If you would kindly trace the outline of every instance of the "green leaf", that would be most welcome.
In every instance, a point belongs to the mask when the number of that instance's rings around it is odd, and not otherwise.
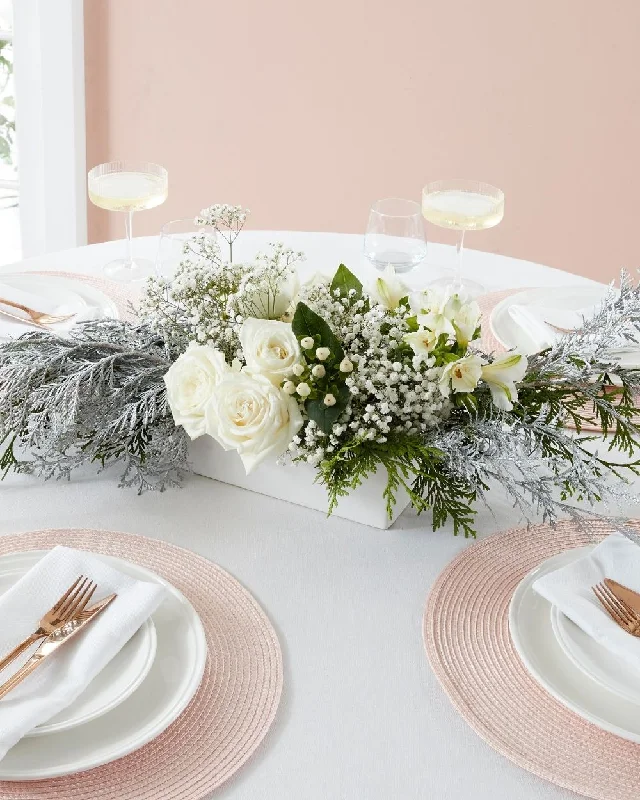
[[[340,291],[340,296],[355,301],[362,298],[363,291],[363,287],[361,282],[344,264],[340,264],[334,276],[330,287],[332,295],[336,289]],[[352,296],[348,295],[352,289],[356,293]]]
[[[3,99],[2,102],[3,105],[13,108],[15,104],[14,98],[12,96],[8,96]]]
[[[336,404],[332,406],[326,406],[324,403],[324,395],[312,400],[308,400],[305,405],[305,409],[310,419],[314,421],[323,432],[327,434],[331,433],[332,428],[335,423],[345,408],[349,399],[350,393],[346,385],[342,384],[333,393],[336,398]]]
[[[319,336],[319,346],[326,347],[331,351],[331,356],[332,360],[339,362],[343,360],[344,356],[344,352],[340,343],[327,323],[317,314],[310,309],[306,304],[299,302],[296,309],[292,323],[292,328],[295,335],[300,339],[309,336],[315,338],[317,343]]]
[[[416,316],[412,316],[405,320],[407,326],[410,332],[417,332],[419,329],[419,327]]]

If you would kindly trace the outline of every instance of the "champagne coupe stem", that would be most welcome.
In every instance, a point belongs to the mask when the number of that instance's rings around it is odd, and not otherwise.
[[[126,255],[124,267],[132,270],[133,266],[132,245],[132,232],[133,212],[131,209],[126,215],[125,221],[126,229]]]
[[[456,244],[456,269],[453,282],[453,287],[456,291],[460,291],[462,288],[462,265],[463,247],[465,230],[462,229],[458,240]]]

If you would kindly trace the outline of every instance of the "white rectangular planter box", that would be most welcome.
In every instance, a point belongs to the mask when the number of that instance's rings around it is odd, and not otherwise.
[[[219,444],[206,435],[190,443],[190,461],[195,473],[262,494],[326,513],[328,508],[327,488],[314,482],[316,471],[309,464],[281,465],[271,462],[262,463],[251,475],[247,476],[240,458],[235,451],[224,451]],[[383,492],[386,485],[386,471],[382,468],[348,496],[341,499],[333,514],[366,525],[382,529],[388,528],[409,504],[409,497],[404,491],[399,492],[392,519],[388,518]]]

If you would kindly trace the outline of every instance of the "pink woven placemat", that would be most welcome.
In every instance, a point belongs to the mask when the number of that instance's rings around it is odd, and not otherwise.
[[[638,800],[640,793],[639,763],[640,746],[602,730],[568,710],[539,686],[522,665],[509,636],[508,609],[512,595],[519,582],[541,562],[567,549],[595,543],[612,531],[605,523],[590,523],[590,532],[581,531],[572,521],[560,522],[554,530],[548,525],[502,532],[472,545],[453,560],[438,578],[429,596],[423,620],[423,633],[427,656],[434,671],[457,711],[488,744],[515,763],[542,778],[596,800]],[[632,524],[640,531],[640,521]]]
[[[104,531],[75,529],[39,531],[0,537],[0,555],[33,549],[48,549],[59,544],[120,557],[151,569],[169,581],[189,599],[202,620],[208,646],[207,663],[200,687],[186,710],[163,734],[137,751],[117,761],[76,775],[35,782],[0,782],[0,799],[5,800],[167,800],[200,800],[231,777],[257,748],[274,720],[281,693],[283,672],[281,650],[275,631],[258,603],[232,576],[208,560],[180,547],[141,536]]]

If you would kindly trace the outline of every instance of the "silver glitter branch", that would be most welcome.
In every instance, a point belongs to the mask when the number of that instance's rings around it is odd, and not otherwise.
[[[69,340],[44,332],[34,332],[0,345],[0,442],[4,443],[0,466],[51,478],[65,478],[84,464],[97,462],[102,468],[118,462],[123,470],[121,484],[143,490],[153,488],[161,490],[176,483],[187,468],[188,439],[183,429],[175,426],[167,402],[163,377],[175,356],[158,336],[147,328],[109,320],[79,324]]]

